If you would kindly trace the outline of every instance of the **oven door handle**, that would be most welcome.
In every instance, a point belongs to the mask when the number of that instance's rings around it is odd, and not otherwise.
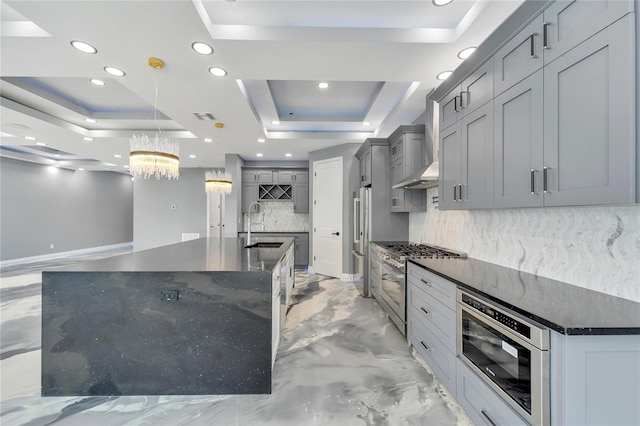
[[[386,272],[381,273],[383,278],[385,275],[390,276],[396,279],[404,280],[405,277],[404,274],[396,274],[392,272],[387,268],[383,265],[383,268]]]

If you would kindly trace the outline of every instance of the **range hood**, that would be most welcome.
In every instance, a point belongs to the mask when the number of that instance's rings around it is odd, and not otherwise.
[[[439,172],[439,165],[438,161],[434,161],[429,165],[424,167],[417,173],[408,177],[408,178],[399,183],[392,186],[393,189],[426,189],[436,187],[438,186]]]
[[[439,124],[439,111],[437,103],[427,98],[425,117],[425,135],[426,165],[421,168],[418,172],[411,175],[402,181],[392,186],[393,189],[426,189],[438,186],[439,172],[438,154]]]

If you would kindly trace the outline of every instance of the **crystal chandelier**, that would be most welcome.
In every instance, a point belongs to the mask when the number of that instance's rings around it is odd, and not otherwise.
[[[232,184],[231,175],[226,172],[218,170],[205,171],[205,191],[208,193],[217,193],[229,194],[232,189]]]
[[[152,139],[145,134],[133,135],[130,139],[130,172],[132,176],[147,179],[153,176],[157,179],[164,177],[171,179],[177,179],[179,176],[179,146],[176,140],[170,139],[163,135],[158,122],[158,112],[157,107],[158,91],[157,82],[154,75],[155,90],[154,117],[159,132]],[[156,70],[162,70],[164,67],[164,63],[161,59],[151,57],[148,61],[149,65]]]

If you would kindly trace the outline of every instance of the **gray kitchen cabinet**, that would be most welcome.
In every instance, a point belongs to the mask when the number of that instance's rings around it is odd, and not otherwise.
[[[543,128],[543,75],[541,69],[535,73],[498,96],[494,100],[495,115],[494,207],[531,207],[543,205],[542,184]]]
[[[456,396],[456,285],[416,265],[409,262],[407,266],[407,334],[409,342],[432,369],[438,378],[442,382],[452,395]]]
[[[494,83],[493,78],[493,71],[494,67],[492,57],[462,82],[459,100],[462,116],[466,116],[493,99],[494,95],[493,87]]]
[[[271,359],[271,366],[273,370],[280,342],[281,326],[282,315],[281,310],[281,300],[282,296],[281,281],[281,262],[278,262],[273,269],[272,278],[272,322]]]
[[[634,155],[636,147],[634,136],[635,117],[630,114],[634,107],[635,97],[635,81],[633,47],[633,15],[628,15],[569,51],[544,68],[544,142],[543,189],[545,206],[633,203],[635,199],[634,187],[635,177]]]
[[[259,201],[259,185],[256,183],[246,183],[242,182],[242,213],[255,213],[259,211],[259,206],[256,204],[252,206],[250,205],[254,202]],[[251,206],[251,210],[249,210],[249,206]]]
[[[494,69],[494,91],[496,95],[500,94],[536,71],[543,66],[542,39],[540,32],[543,25],[543,18],[540,14],[528,25],[503,46],[493,57]]]
[[[408,125],[406,126],[401,126],[389,136],[390,152],[390,165],[389,163],[390,176],[389,187],[402,181],[412,174],[417,172],[423,166],[425,161],[424,148],[424,137],[425,125]],[[399,189],[390,189],[391,201],[390,212],[405,212],[426,211],[426,191]]]
[[[573,1],[557,0],[543,12],[544,20],[543,27],[539,29],[542,34],[544,58],[545,65],[551,62],[590,37],[613,23],[626,14],[633,11],[633,1],[625,0],[612,1],[608,0]]]
[[[282,184],[293,184],[297,182],[300,183],[308,183],[308,170],[277,170],[277,182],[275,183]]]
[[[359,160],[359,171],[360,173],[359,186],[363,187],[371,185],[371,160],[371,147],[360,154],[360,158],[356,155]]]
[[[282,184],[292,184],[294,181],[294,171],[292,170],[279,170],[277,173],[278,179],[277,183]]]
[[[301,182],[303,183],[296,182],[293,186],[293,209],[294,213],[309,213],[309,186],[308,182]]]
[[[440,129],[443,130],[454,124],[460,119],[462,112],[459,96],[462,90],[460,85],[459,87],[455,89],[439,102],[439,121]]]
[[[465,116],[455,125],[445,130],[442,135],[440,152],[441,158],[441,172],[440,209],[465,209],[488,208],[493,206],[493,103],[489,102]]]
[[[509,405],[496,394],[461,360],[457,358],[456,365],[456,373],[457,377],[456,392],[456,400],[475,425],[495,426],[530,425],[514,412]]]
[[[249,183],[253,182],[257,183],[268,184],[277,183],[277,176],[274,180],[274,170],[247,169],[243,169],[243,183]]]
[[[457,208],[458,198],[457,194],[460,181],[461,153],[461,130],[459,125],[455,125],[443,130],[440,137],[439,162],[439,170],[440,174],[439,183],[439,210],[449,210]]]
[[[640,409],[638,403],[640,399],[640,335],[565,335],[552,331],[550,335],[550,369],[551,425],[640,425]]]

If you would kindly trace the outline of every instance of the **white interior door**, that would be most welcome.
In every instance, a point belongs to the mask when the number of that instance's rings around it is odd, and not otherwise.
[[[313,272],[334,277],[340,277],[342,273],[342,248],[343,234],[342,230],[343,196],[343,160],[341,156],[331,159],[313,162],[313,234],[312,238],[313,254]]]
[[[208,237],[215,238],[220,238],[224,237],[223,231],[224,227],[224,208],[225,194],[217,193],[208,193]]]

